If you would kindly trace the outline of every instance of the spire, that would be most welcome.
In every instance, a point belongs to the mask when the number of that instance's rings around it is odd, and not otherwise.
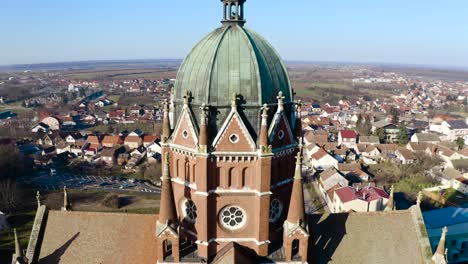
[[[166,153],[164,158],[164,162],[162,178],[162,187],[160,207],[159,223],[164,224],[169,224],[177,222],[177,217],[172,187],[171,179],[169,173],[169,155],[170,154]]]
[[[41,197],[40,193],[38,190],[36,193],[36,198],[38,206],[38,209],[41,205],[41,199],[40,201]]]
[[[302,126],[301,115],[302,101],[300,100],[298,100],[296,104],[296,120],[295,129],[296,135],[298,138],[302,137]]]
[[[72,208],[71,207],[68,200],[68,196],[66,188],[66,186],[64,186],[63,190],[64,194],[64,198],[62,210],[64,211],[68,211]]]
[[[23,257],[23,253],[19,240],[17,233],[16,227],[14,230],[15,247],[15,257],[17,258],[21,258]]]
[[[242,26],[244,25],[246,21],[244,19],[244,4],[246,0],[220,0],[223,4],[223,19],[221,22],[225,25],[237,25]]]
[[[191,96],[191,92],[187,90],[185,93],[183,102],[184,104],[184,108],[187,108],[190,103],[192,98]]]
[[[293,187],[292,191],[287,219],[288,222],[293,224],[298,223],[302,225],[305,221],[305,216],[304,199],[302,179],[302,149],[297,153],[296,160],[296,165],[294,179]]]
[[[391,187],[390,194],[385,211],[393,211],[395,206],[394,205],[394,186],[392,185]]]
[[[163,124],[163,128],[162,143],[166,143],[170,136],[171,131],[170,133],[171,127],[170,129],[169,112],[169,103],[167,99],[164,102],[164,113]]]
[[[235,93],[233,93],[231,100],[231,107],[232,111],[237,111],[238,95]]]
[[[199,142],[200,150],[202,150],[204,152],[208,151],[207,150],[208,142],[208,138],[207,119],[207,112],[208,108],[205,104],[201,104],[203,105],[200,107],[202,113],[201,114],[201,122],[200,129]]]
[[[422,201],[422,192],[420,192],[422,191],[418,192],[416,204],[416,205],[419,209]]]
[[[449,228],[445,227],[442,230],[442,234],[438,245],[436,251],[433,256],[432,259],[433,263],[436,264],[445,264],[447,263],[445,258],[446,252],[445,244],[446,236],[448,229]]]
[[[281,90],[278,94],[277,98],[278,102],[278,108],[277,112],[279,113],[284,111],[284,102],[285,96],[284,98],[283,93]]]
[[[267,149],[269,144],[268,141],[268,127],[267,123],[268,113],[269,108],[268,107],[265,103],[261,109],[262,111],[261,119],[261,123],[260,138],[259,144],[263,151]]]

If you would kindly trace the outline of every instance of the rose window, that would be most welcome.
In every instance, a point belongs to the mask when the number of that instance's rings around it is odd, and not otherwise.
[[[271,223],[273,223],[279,220],[280,217],[282,212],[282,206],[281,202],[277,199],[273,199],[270,204],[269,219]]]
[[[221,223],[224,227],[228,229],[235,230],[240,228],[245,224],[246,216],[244,210],[238,207],[234,206],[228,206],[221,210],[220,215],[220,219]]]
[[[185,215],[185,219],[189,221],[194,223],[196,221],[197,215],[197,208],[195,204],[192,200],[186,200],[183,204],[183,211]]]

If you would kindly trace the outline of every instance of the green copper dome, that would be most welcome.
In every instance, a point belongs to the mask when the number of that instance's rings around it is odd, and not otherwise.
[[[257,33],[237,25],[228,25],[215,30],[207,36],[194,47],[183,63],[178,73],[175,88],[175,102],[182,102],[186,91],[190,91],[192,96],[192,104],[197,105],[203,104],[220,107],[224,106],[229,107],[233,93],[240,95],[243,99],[242,105],[249,106],[258,106],[276,103],[276,97],[281,90],[287,101],[291,101],[291,90],[288,75],[280,57],[271,45]]]
[[[286,68],[277,52],[265,39],[255,32],[243,27],[243,5],[238,15],[225,13],[222,27],[218,28],[206,36],[193,48],[180,67],[176,80],[173,97],[175,118],[176,121],[179,114],[187,92],[191,93],[190,105],[197,123],[200,116],[199,106],[205,105],[210,107],[210,129],[213,134],[217,133],[219,128],[230,111],[233,94],[239,96],[239,111],[243,115],[252,136],[257,137],[260,124],[260,109],[263,104],[270,105],[272,115],[277,101],[278,92],[282,91],[286,101],[285,109],[289,114],[291,109],[292,93]]]

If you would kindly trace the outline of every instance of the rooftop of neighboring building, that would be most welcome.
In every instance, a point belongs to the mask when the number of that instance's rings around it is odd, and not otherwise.
[[[450,127],[452,129],[468,129],[468,125],[465,120],[448,120],[446,121],[445,121]]]
[[[310,247],[309,254],[311,263],[323,264],[328,263],[427,263],[432,255],[427,236],[420,233],[421,228],[418,219],[416,210],[420,210],[413,206],[409,210],[360,213],[349,213],[314,215],[309,216],[310,221],[309,228],[312,239],[309,243]]]
[[[157,215],[146,215],[90,212],[75,212],[49,211],[39,254],[39,263],[90,263],[155,263],[157,258],[156,253],[156,239],[155,235]]]
[[[389,196],[383,189],[372,186],[365,186],[367,187],[357,189],[353,187],[347,186],[338,189],[334,192],[340,197],[340,200],[344,203],[354,200],[360,200],[368,202],[384,198],[388,199]]]
[[[339,132],[342,138],[351,139],[356,139],[358,137],[358,133],[357,135],[356,131],[352,130],[342,130]]]

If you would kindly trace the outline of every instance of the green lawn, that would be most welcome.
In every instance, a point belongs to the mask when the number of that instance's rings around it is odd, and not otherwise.
[[[443,198],[448,202],[456,204],[460,206],[465,205],[463,204],[468,204],[468,196],[467,196],[460,192],[452,188],[444,190],[444,193]],[[432,193],[438,194],[438,192],[436,191]]]
[[[11,216],[7,219],[10,224],[10,229],[1,231],[0,234],[0,249],[10,249],[14,248],[14,241],[13,228],[16,228],[20,242],[23,248],[26,248],[28,243],[36,212],[37,211],[31,211],[27,212],[21,213]]]

